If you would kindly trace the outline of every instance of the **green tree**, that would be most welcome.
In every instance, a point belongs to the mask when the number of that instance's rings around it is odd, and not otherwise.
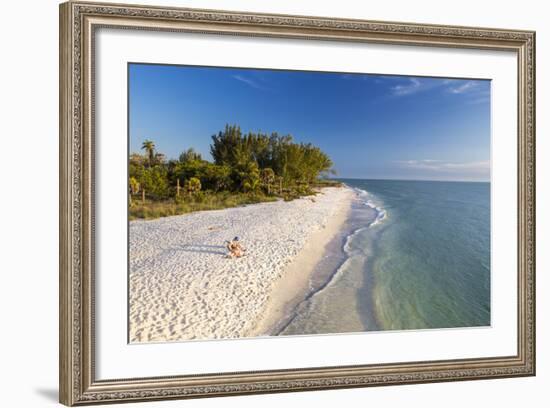
[[[236,125],[230,125],[226,124],[224,131],[212,136],[212,143],[210,147],[212,157],[213,157],[215,164],[222,165],[234,165],[237,161],[236,155],[238,150],[243,150],[240,148],[244,145],[240,127]]]
[[[287,171],[288,163],[288,147],[293,144],[292,135],[280,136],[276,132],[271,134],[269,144],[270,144],[271,158],[271,163],[270,167],[275,171],[276,175],[282,177],[283,180],[285,180]]]
[[[266,188],[268,194],[271,194],[271,186],[275,180],[275,172],[270,168],[263,168],[260,173],[260,178],[262,183]]]
[[[162,153],[157,152],[153,141],[145,140],[141,147],[145,154],[131,154],[129,160],[129,181],[131,193],[145,192],[148,198],[155,200],[173,197],[178,183],[190,193],[200,192],[204,190],[216,192],[225,191],[255,192],[261,189],[269,194],[301,195],[311,191],[310,184],[320,178],[334,172],[330,158],[319,148],[310,143],[296,143],[291,135],[280,135],[276,133],[249,132],[244,135],[239,126],[227,124],[224,129],[212,137],[210,149],[213,159],[213,163],[203,159],[201,155],[191,147],[181,153],[178,160],[168,160]],[[195,199],[200,195],[196,194]]]
[[[208,162],[204,170],[203,177],[204,184],[214,191],[225,190],[231,189],[232,185],[231,178],[231,167],[224,165],[216,165]]]
[[[146,194],[152,198],[159,199],[167,198],[170,194],[170,189],[168,179],[168,172],[166,166],[162,166],[157,166],[150,167],[136,166],[130,166],[130,176],[136,179],[140,186],[140,190],[145,190]]]
[[[241,191],[246,192],[256,191],[258,189],[260,182],[259,169],[257,165],[254,161],[248,160],[250,161],[244,161],[236,164],[233,169],[233,176],[235,180],[237,185]]]
[[[162,153],[155,153],[154,155],[153,164],[156,165],[164,165],[166,162],[166,156]]]
[[[129,183],[130,189],[132,194],[138,194],[140,190],[140,184],[136,178],[132,176],[129,179]]]
[[[181,153],[179,157],[179,161],[182,163],[187,163],[195,161],[202,161],[202,157],[200,153],[196,152],[192,147]]]
[[[155,159],[155,145],[153,141],[146,139],[142,144],[142,150],[146,150],[145,151],[148,157],[149,162],[149,166],[153,166]]]
[[[186,181],[185,187],[187,192],[191,194],[193,194],[200,191],[201,189],[201,183],[199,179],[195,177],[191,177],[190,179]]]

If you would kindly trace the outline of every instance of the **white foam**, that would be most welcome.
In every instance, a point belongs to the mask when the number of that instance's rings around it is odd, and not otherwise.
[[[350,246],[352,241],[354,237],[364,230],[370,226],[370,225],[366,227],[357,228],[359,229],[354,230],[354,232],[347,236],[345,243],[343,247],[344,251],[348,256],[351,255],[352,251],[351,246]]]
[[[368,198],[370,195],[368,191],[359,188],[353,187],[353,189],[356,193],[359,199],[361,199],[365,205],[375,210],[376,212],[376,216],[374,220],[369,225],[370,228],[380,223],[386,219],[387,215],[387,211],[380,206],[376,205],[372,200]]]

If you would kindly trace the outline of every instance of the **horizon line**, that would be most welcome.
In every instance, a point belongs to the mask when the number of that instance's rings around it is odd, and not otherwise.
[[[492,180],[456,180],[434,179],[414,179],[392,178],[374,178],[352,177],[335,177],[333,178],[327,178],[330,180],[340,180],[344,179],[359,180],[385,181],[414,181],[437,182],[461,182],[482,183],[490,183]]]

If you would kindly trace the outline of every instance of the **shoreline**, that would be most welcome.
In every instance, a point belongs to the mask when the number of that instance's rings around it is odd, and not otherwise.
[[[274,282],[272,292],[262,318],[249,336],[275,336],[280,329],[284,327],[291,317],[290,313],[314,290],[310,284],[310,280],[319,262],[325,257],[328,247],[341,231],[350,214],[352,199],[354,193],[352,188],[344,186],[351,194],[344,207],[340,208],[321,229],[313,232],[303,247],[293,260],[285,267],[283,275],[279,280]]]
[[[323,188],[317,195],[286,202],[282,200],[220,210],[206,211],[145,221],[131,221],[130,226],[129,259],[129,335],[131,343],[240,338],[257,336],[275,326],[285,311],[289,310],[309,292],[309,282],[316,264],[322,259],[328,244],[339,232],[348,216],[354,194],[353,190],[346,186]],[[245,257],[236,259],[227,259],[224,241],[238,235],[247,250]]]

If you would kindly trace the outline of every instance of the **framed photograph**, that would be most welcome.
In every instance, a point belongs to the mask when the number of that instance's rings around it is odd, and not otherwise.
[[[73,405],[524,376],[535,375],[535,32],[525,31],[127,5],[70,2],[60,5],[60,402]]]

